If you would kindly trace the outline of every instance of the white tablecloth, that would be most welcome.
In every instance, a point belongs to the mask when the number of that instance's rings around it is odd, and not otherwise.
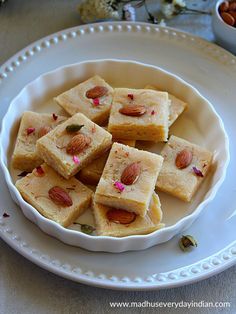
[[[133,301],[142,302],[146,300],[150,302],[161,301],[205,301],[209,302],[224,301],[231,302],[231,309],[193,309],[189,310],[179,309],[168,309],[156,310],[156,312],[167,313],[173,312],[178,313],[236,313],[236,266],[218,275],[198,283],[179,288],[158,291],[142,292],[130,292],[112,291],[90,287],[65,280],[39,268],[14,251],[0,239],[0,314],[22,313],[26,314],[55,313],[100,313],[121,312],[120,309],[110,309],[109,302],[115,301]],[[80,21],[75,8],[80,1],[52,0],[42,1],[10,0],[0,9],[0,65],[16,52],[32,42],[51,33],[70,27],[78,25]],[[211,29],[209,16],[196,16],[191,15],[177,17],[168,22],[168,26],[176,27],[203,37],[209,40],[214,40]],[[215,1],[194,0],[186,2],[208,9],[214,5]],[[129,309],[129,313],[147,313],[147,308]],[[145,21],[145,12],[141,9],[138,14],[138,20]],[[154,12],[157,7],[154,1],[148,1]]]

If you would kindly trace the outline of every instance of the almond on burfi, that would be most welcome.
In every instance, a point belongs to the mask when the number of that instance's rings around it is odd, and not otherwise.
[[[79,181],[73,178],[66,180],[46,164],[42,164],[42,165],[33,170],[33,172],[28,174],[24,177],[16,182],[16,186],[24,199],[35,208],[44,216],[66,227],[73,223],[90,205],[93,193],[93,191],[88,188]]]
[[[112,207],[134,212],[143,217],[145,216],[148,209],[155,186],[156,181],[162,165],[163,159],[162,157],[156,154],[141,150],[118,143],[113,143],[109,156],[96,190],[95,197],[95,202]]]
[[[113,88],[100,77],[101,76],[96,75],[91,78],[87,80],[64,92],[55,98],[55,100],[65,111],[71,115],[81,112],[82,113],[94,122],[98,124],[104,124],[108,119],[113,96]]]
[[[163,165],[157,180],[157,188],[184,201],[188,202],[190,201],[209,171],[212,161],[213,154],[206,149],[183,139],[172,135],[167,143],[164,147],[161,153],[164,159]]]
[[[137,235],[148,234],[165,226],[161,223],[162,217],[162,213],[160,201],[158,195],[155,193],[153,193],[149,207],[149,209],[144,217],[142,217],[133,212],[127,211],[126,210],[109,207],[98,203],[93,203],[93,212],[95,220],[97,234],[101,236],[105,236],[122,237],[132,235]]]
[[[49,165],[65,178],[67,179],[73,176],[84,167],[100,156],[110,148],[112,144],[112,138],[111,134],[90,120],[85,115],[78,113],[73,116],[57,127],[48,134],[38,140],[36,145],[39,156]]]
[[[168,136],[168,128],[169,106],[168,94],[165,92],[160,92],[152,90],[142,89],[115,88],[110,116],[108,124],[108,131],[116,138],[140,140],[153,141],[157,142],[160,141],[166,141]]]

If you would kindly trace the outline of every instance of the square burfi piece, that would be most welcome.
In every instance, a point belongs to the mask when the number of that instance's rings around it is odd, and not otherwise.
[[[99,181],[106,163],[109,153],[110,152],[106,152],[100,157],[92,161],[89,165],[82,169],[81,170],[78,174],[78,178],[83,182],[86,184],[90,184],[94,185],[98,184]],[[124,144],[130,146],[134,147],[135,145],[135,140],[131,140],[113,139],[113,142],[116,142]]]
[[[71,177],[84,167],[110,148],[112,143],[112,135],[94,123],[81,113],[78,113],[73,116],[57,127],[52,131],[37,141],[36,145],[39,156],[49,165],[65,178],[67,179]],[[78,131],[74,132],[77,128],[77,127],[81,127]]]
[[[115,88],[113,100],[108,126],[108,131],[116,138],[153,141],[166,141],[168,134],[168,127],[169,107],[168,94],[165,92],[160,92],[152,90],[142,89]]]
[[[81,83],[69,90],[61,94],[54,99],[65,111],[71,115],[73,115],[76,113],[81,112],[94,122],[98,124],[105,123],[108,119],[113,96],[113,88],[103,80],[100,76],[97,75]]]
[[[14,168],[30,172],[36,167],[43,163],[42,159],[36,152],[36,141],[41,137],[46,134],[53,129],[59,124],[66,120],[67,118],[62,116],[58,116],[54,114],[45,114],[27,111],[23,113],[18,133],[14,150],[12,158],[12,164],[13,168]]]
[[[153,193],[149,207],[149,209],[144,217],[139,216],[132,212],[129,212],[125,210],[117,209],[110,207],[97,203],[93,203],[93,212],[95,220],[97,234],[101,236],[105,236],[122,237],[132,235],[137,235],[148,234],[165,226],[161,223],[162,217],[162,213],[160,201],[158,195],[155,193]]]
[[[95,193],[95,202],[112,207],[129,211],[134,212],[140,216],[144,217],[148,209],[155,186],[156,180],[162,166],[163,158],[156,154],[141,150],[118,143],[114,143],[111,150],[107,161]]]
[[[182,113],[186,110],[188,106],[185,102],[173,95],[169,93],[168,92],[169,101],[170,99],[169,116],[169,127],[173,124]],[[158,88],[151,85],[147,85],[146,87],[145,85],[145,89],[158,90],[159,90]]]
[[[166,192],[184,201],[189,202],[206,176],[212,161],[212,153],[205,149],[199,146],[189,142],[181,138],[172,135],[167,143],[164,147],[161,153],[164,159],[163,165],[157,180],[157,188],[162,191]]]
[[[27,202],[37,209],[42,215],[66,227],[73,223],[90,205],[93,193],[90,189],[74,178],[66,180],[58,174],[50,167],[43,163],[42,165],[33,170],[34,171],[16,182],[16,186],[24,199]]]

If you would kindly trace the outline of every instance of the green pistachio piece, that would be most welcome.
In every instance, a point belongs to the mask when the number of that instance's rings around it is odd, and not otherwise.
[[[66,131],[69,133],[73,133],[78,131],[85,125],[72,124],[70,126],[69,124],[66,128]]]
[[[85,224],[81,224],[81,232],[91,235],[95,229],[95,228],[90,225]]]

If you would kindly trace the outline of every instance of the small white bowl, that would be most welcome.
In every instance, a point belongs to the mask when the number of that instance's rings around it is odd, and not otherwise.
[[[229,25],[224,22],[219,13],[219,7],[223,0],[219,0],[216,4],[215,7],[213,11],[212,22],[212,26],[213,30],[216,40],[217,43],[228,50],[234,54],[236,54],[236,28]]]
[[[11,103],[2,123],[2,128],[0,138],[0,162],[10,192],[13,199],[21,208],[25,216],[40,227],[44,232],[59,239],[68,244],[94,251],[121,252],[131,250],[141,250],[166,241],[190,226],[199,215],[203,209],[214,197],[225,177],[227,167],[229,160],[229,148],[228,139],[222,121],[210,103],[193,87],[178,77],[160,68],[153,66],[131,61],[113,60],[96,60],[65,66],[41,76],[25,87]],[[10,170],[10,160],[17,130],[16,125],[19,121],[24,111],[29,110],[42,112],[47,111],[55,112],[55,108],[59,108],[52,101],[53,97],[65,90],[96,74],[100,75],[113,86],[141,88],[148,84],[155,84],[189,103],[189,109],[174,124],[170,131],[171,133],[184,138],[205,147],[214,153],[214,159],[213,170],[204,181],[191,203],[185,203],[164,193],[158,193],[162,202],[163,218],[166,227],[147,235],[137,235],[119,238],[104,236],[92,236],[84,234],[77,230],[67,229],[56,223],[44,217],[31,205],[24,201],[14,184],[13,174]],[[143,148],[158,153],[160,147],[153,143],[146,143]]]

